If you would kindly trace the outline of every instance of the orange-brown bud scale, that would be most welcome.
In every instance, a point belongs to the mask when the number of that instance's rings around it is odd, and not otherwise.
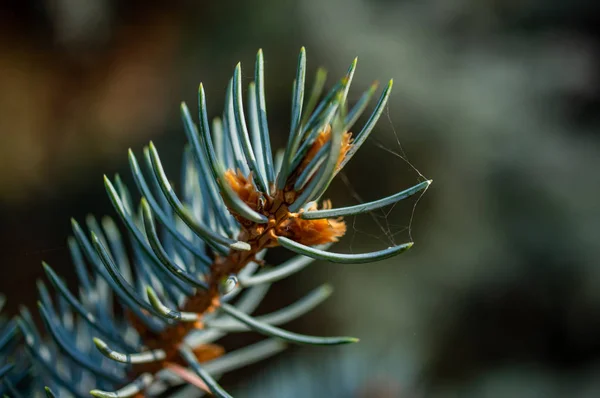
[[[200,362],[204,362],[212,360],[221,356],[224,354],[224,349],[222,346],[214,344],[205,344],[197,347],[193,349],[193,351],[196,357]]]
[[[299,175],[316,155],[323,145],[325,145],[331,138],[331,127],[327,126],[324,130],[319,133],[315,141],[307,153],[300,165],[298,169],[296,174]],[[349,149],[351,148],[352,144],[352,132],[344,132],[342,138],[342,142],[341,147],[340,154],[336,163],[336,170],[338,170]]]
[[[346,233],[346,226],[342,218],[330,219],[305,220],[297,216],[294,216],[281,223],[277,230],[277,235],[285,236],[295,241],[308,246],[325,244],[336,241]],[[308,210],[316,210],[318,205],[314,204]],[[323,209],[328,207],[324,204]]]

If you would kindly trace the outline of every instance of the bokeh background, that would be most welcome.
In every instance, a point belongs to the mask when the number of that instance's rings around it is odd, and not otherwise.
[[[407,254],[378,264],[347,266],[319,263],[273,288],[261,312],[289,302],[326,280],[336,287],[331,300],[289,327],[308,334],[345,334],[361,337],[360,344],[333,350],[301,348],[229,375],[222,382],[242,397],[599,397],[600,389],[600,241],[597,233],[600,217],[600,3],[590,0],[373,0],[306,0],[190,1],[32,0],[1,2],[0,15],[0,289],[8,298],[8,314],[35,303],[35,279],[42,276],[42,258],[67,277],[74,278],[65,243],[72,217],[82,220],[86,214],[113,214],[102,184],[102,174],[120,173],[130,181],[125,150],[155,141],[171,175],[177,175],[184,137],[177,109],[181,99],[194,106],[198,82],[206,84],[211,116],[219,114],[228,79],[239,59],[250,78],[255,51],[262,46],[266,55],[267,100],[274,146],[283,145],[288,130],[291,89],[298,49],[307,46],[310,73],[322,65],[330,71],[329,86],[357,55],[360,61],[349,99],[353,102],[373,80],[395,79],[390,103],[373,134],[329,191],[335,205],[347,205],[388,195],[416,183],[422,174],[435,182],[419,202],[415,197],[385,211],[348,220],[349,232],[336,249],[344,252],[374,250],[413,238],[417,245]],[[233,347],[252,337],[241,335],[227,342]],[[272,260],[285,255],[275,250]]]

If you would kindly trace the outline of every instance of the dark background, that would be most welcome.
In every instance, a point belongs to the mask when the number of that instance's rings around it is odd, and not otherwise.
[[[2,2],[0,11],[0,290],[8,297],[7,314],[35,303],[35,279],[42,276],[42,258],[74,282],[65,242],[70,230],[70,216],[82,221],[86,214],[113,214],[102,184],[102,174],[122,173],[130,182],[125,151],[130,147],[138,151],[151,139],[157,144],[170,175],[177,176],[184,137],[177,111],[182,98],[194,109],[198,82],[205,82],[211,116],[219,115],[227,82],[237,61],[243,61],[244,76],[250,78],[256,49],[263,48],[266,59],[267,100],[274,147],[284,145],[289,123],[291,88],[298,49],[307,46],[310,84],[317,65],[329,69],[328,85],[343,74],[355,55],[360,60],[350,97],[351,104],[373,80],[395,79],[389,106],[368,142],[330,189],[329,196],[340,206],[381,197],[415,184],[421,173],[435,182],[417,204],[415,197],[381,213],[348,219],[349,232],[335,250],[343,252],[375,250],[413,238],[416,246],[405,255],[377,264],[346,266],[319,263],[273,288],[261,311],[277,308],[323,282],[331,282],[337,291],[325,305],[289,326],[293,330],[314,334],[346,334],[361,337],[359,345],[330,350],[302,348],[227,376],[223,383],[243,396],[340,396],[373,397],[420,396],[519,397],[600,396],[600,280],[598,227],[600,219],[600,80],[600,3],[592,1],[391,0],[251,0],[247,2],[63,0]],[[271,260],[287,255],[274,249]],[[243,340],[230,339],[233,347]]]

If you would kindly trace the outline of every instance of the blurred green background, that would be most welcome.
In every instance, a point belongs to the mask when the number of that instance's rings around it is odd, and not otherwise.
[[[302,348],[227,376],[223,383],[243,397],[600,397],[600,246],[597,231],[600,224],[600,3],[594,1],[524,0],[317,0],[181,1],[48,0],[2,2],[0,10],[0,289],[8,298],[8,313],[35,302],[35,279],[42,276],[42,258],[67,277],[74,278],[65,243],[70,227],[69,218],[113,213],[102,184],[102,174],[121,173],[129,182],[126,148],[140,149],[154,139],[173,179],[177,178],[184,137],[177,110],[182,99],[195,108],[196,85],[205,82],[210,116],[220,114],[227,82],[239,60],[249,81],[257,48],[265,50],[268,115],[275,148],[287,138],[294,71],[299,46],[307,46],[310,74],[320,65],[329,69],[328,85],[343,75],[355,55],[360,58],[349,100],[355,101],[373,80],[395,79],[389,107],[369,140],[328,193],[338,206],[379,198],[415,184],[421,173],[435,182],[420,201],[412,198],[382,212],[348,219],[349,231],[336,250],[345,252],[375,250],[413,238],[417,244],[409,253],[383,263],[349,266],[320,263],[274,287],[260,311],[267,311],[292,301],[318,284],[328,281],[337,289],[326,305],[290,325],[293,330],[313,334],[345,334],[361,337],[359,345],[337,349]],[[228,340],[228,348],[257,337],[242,335]],[[273,262],[287,253],[272,250]]]

